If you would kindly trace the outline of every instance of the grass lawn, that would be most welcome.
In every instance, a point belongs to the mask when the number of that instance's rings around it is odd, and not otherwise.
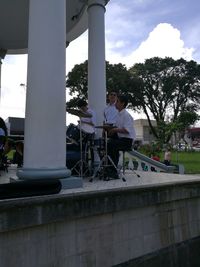
[[[186,152],[180,151],[182,152],[172,151],[172,161],[170,161],[174,164],[183,164],[185,168],[185,173],[188,174],[200,174],[200,152]],[[163,156],[162,154],[161,160],[163,160]]]

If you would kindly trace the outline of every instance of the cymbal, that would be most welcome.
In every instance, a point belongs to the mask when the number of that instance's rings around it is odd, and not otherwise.
[[[104,124],[106,125],[95,126],[95,128],[100,129],[109,130],[113,128],[116,128],[116,126],[109,125],[107,124],[108,125]]]
[[[78,109],[73,109],[67,108],[66,111],[71,114],[79,117],[87,118],[91,118],[92,116],[92,114],[88,113]]]

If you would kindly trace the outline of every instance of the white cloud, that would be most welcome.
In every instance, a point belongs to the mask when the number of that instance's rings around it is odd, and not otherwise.
[[[136,63],[140,62],[144,62],[145,59],[157,56],[160,57],[171,57],[175,59],[183,58],[187,60],[191,60],[195,48],[188,48],[184,46],[184,42],[181,38],[181,35],[179,30],[175,28],[171,25],[166,23],[161,23],[155,27],[149,35],[147,39],[141,43],[139,47],[129,55],[126,57],[119,56],[119,59],[129,67]]]
[[[186,59],[187,60],[191,60],[192,58],[192,54],[194,50],[193,48],[188,48],[184,47],[184,43],[182,39],[181,41],[180,31],[169,24],[165,23],[160,23],[162,24],[157,25],[149,35],[149,37],[143,42],[141,44],[137,50],[133,52],[131,56],[135,62],[142,62],[147,58],[158,56],[159,57],[171,57],[175,59],[178,59],[182,57]]]
[[[147,58],[156,56],[163,57],[172,57],[175,59],[182,57],[188,60],[192,59],[194,49],[185,47],[184,42],[181,38],[180,31],[169,24],[165,23],[161,23],[154,28],[149,34],[148,38],[141,43],[138,48],[127,55],[122,54],[120,48],[124,50],[126,46],[130,45],[129,40],[123,39],[119,39],[116,41],[106,39],[106,59],[111,63],[121,63],[125,64],[129,67],[138,62],[142,62]],[[11,56],[4,60],[2,67],[2,98],[0,112],[0,116],[6,118],[9,116],[24,116],[25,94],[25,90],[19,85],[26,82],[27,55],[21,56]],[[85,61],[88,57],[88,33],[86,32],[70,44],[66,51],[66,73],[72,69],[75,64],[79,64]]]

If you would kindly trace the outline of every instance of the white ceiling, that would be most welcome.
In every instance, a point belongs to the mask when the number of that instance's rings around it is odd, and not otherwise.
[[[25,51],[28,45],[28,20],[29,4],[29,0],[0,0],[0,49],[5,49],[9,53],[16,53],[16,49],[19,53]],[[76,38],[81,34],[87,29],[87,23],[86,0],[66,0],[66,21],[67,41],[71,41]]]

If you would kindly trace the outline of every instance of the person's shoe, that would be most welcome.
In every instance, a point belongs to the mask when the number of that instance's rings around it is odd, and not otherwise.
[[[109,176],[110,171],[109,168],[105,168],[103,174],[103,180],[105,181],[109,181],[109,180],[110,174]]]
[[[113,179],[119,179],[119,177],[117,171],[113,171],[113,170],[109,173],[109,177]]]
[[[111,179],[107,176],[106,176],[102,179],[105,181],[109,181]]]
[[[109,181],[107,180],[114,179],[119,179],[119,177],[116,169],[109,167],[108,167],[104,169],[104,180]]]

